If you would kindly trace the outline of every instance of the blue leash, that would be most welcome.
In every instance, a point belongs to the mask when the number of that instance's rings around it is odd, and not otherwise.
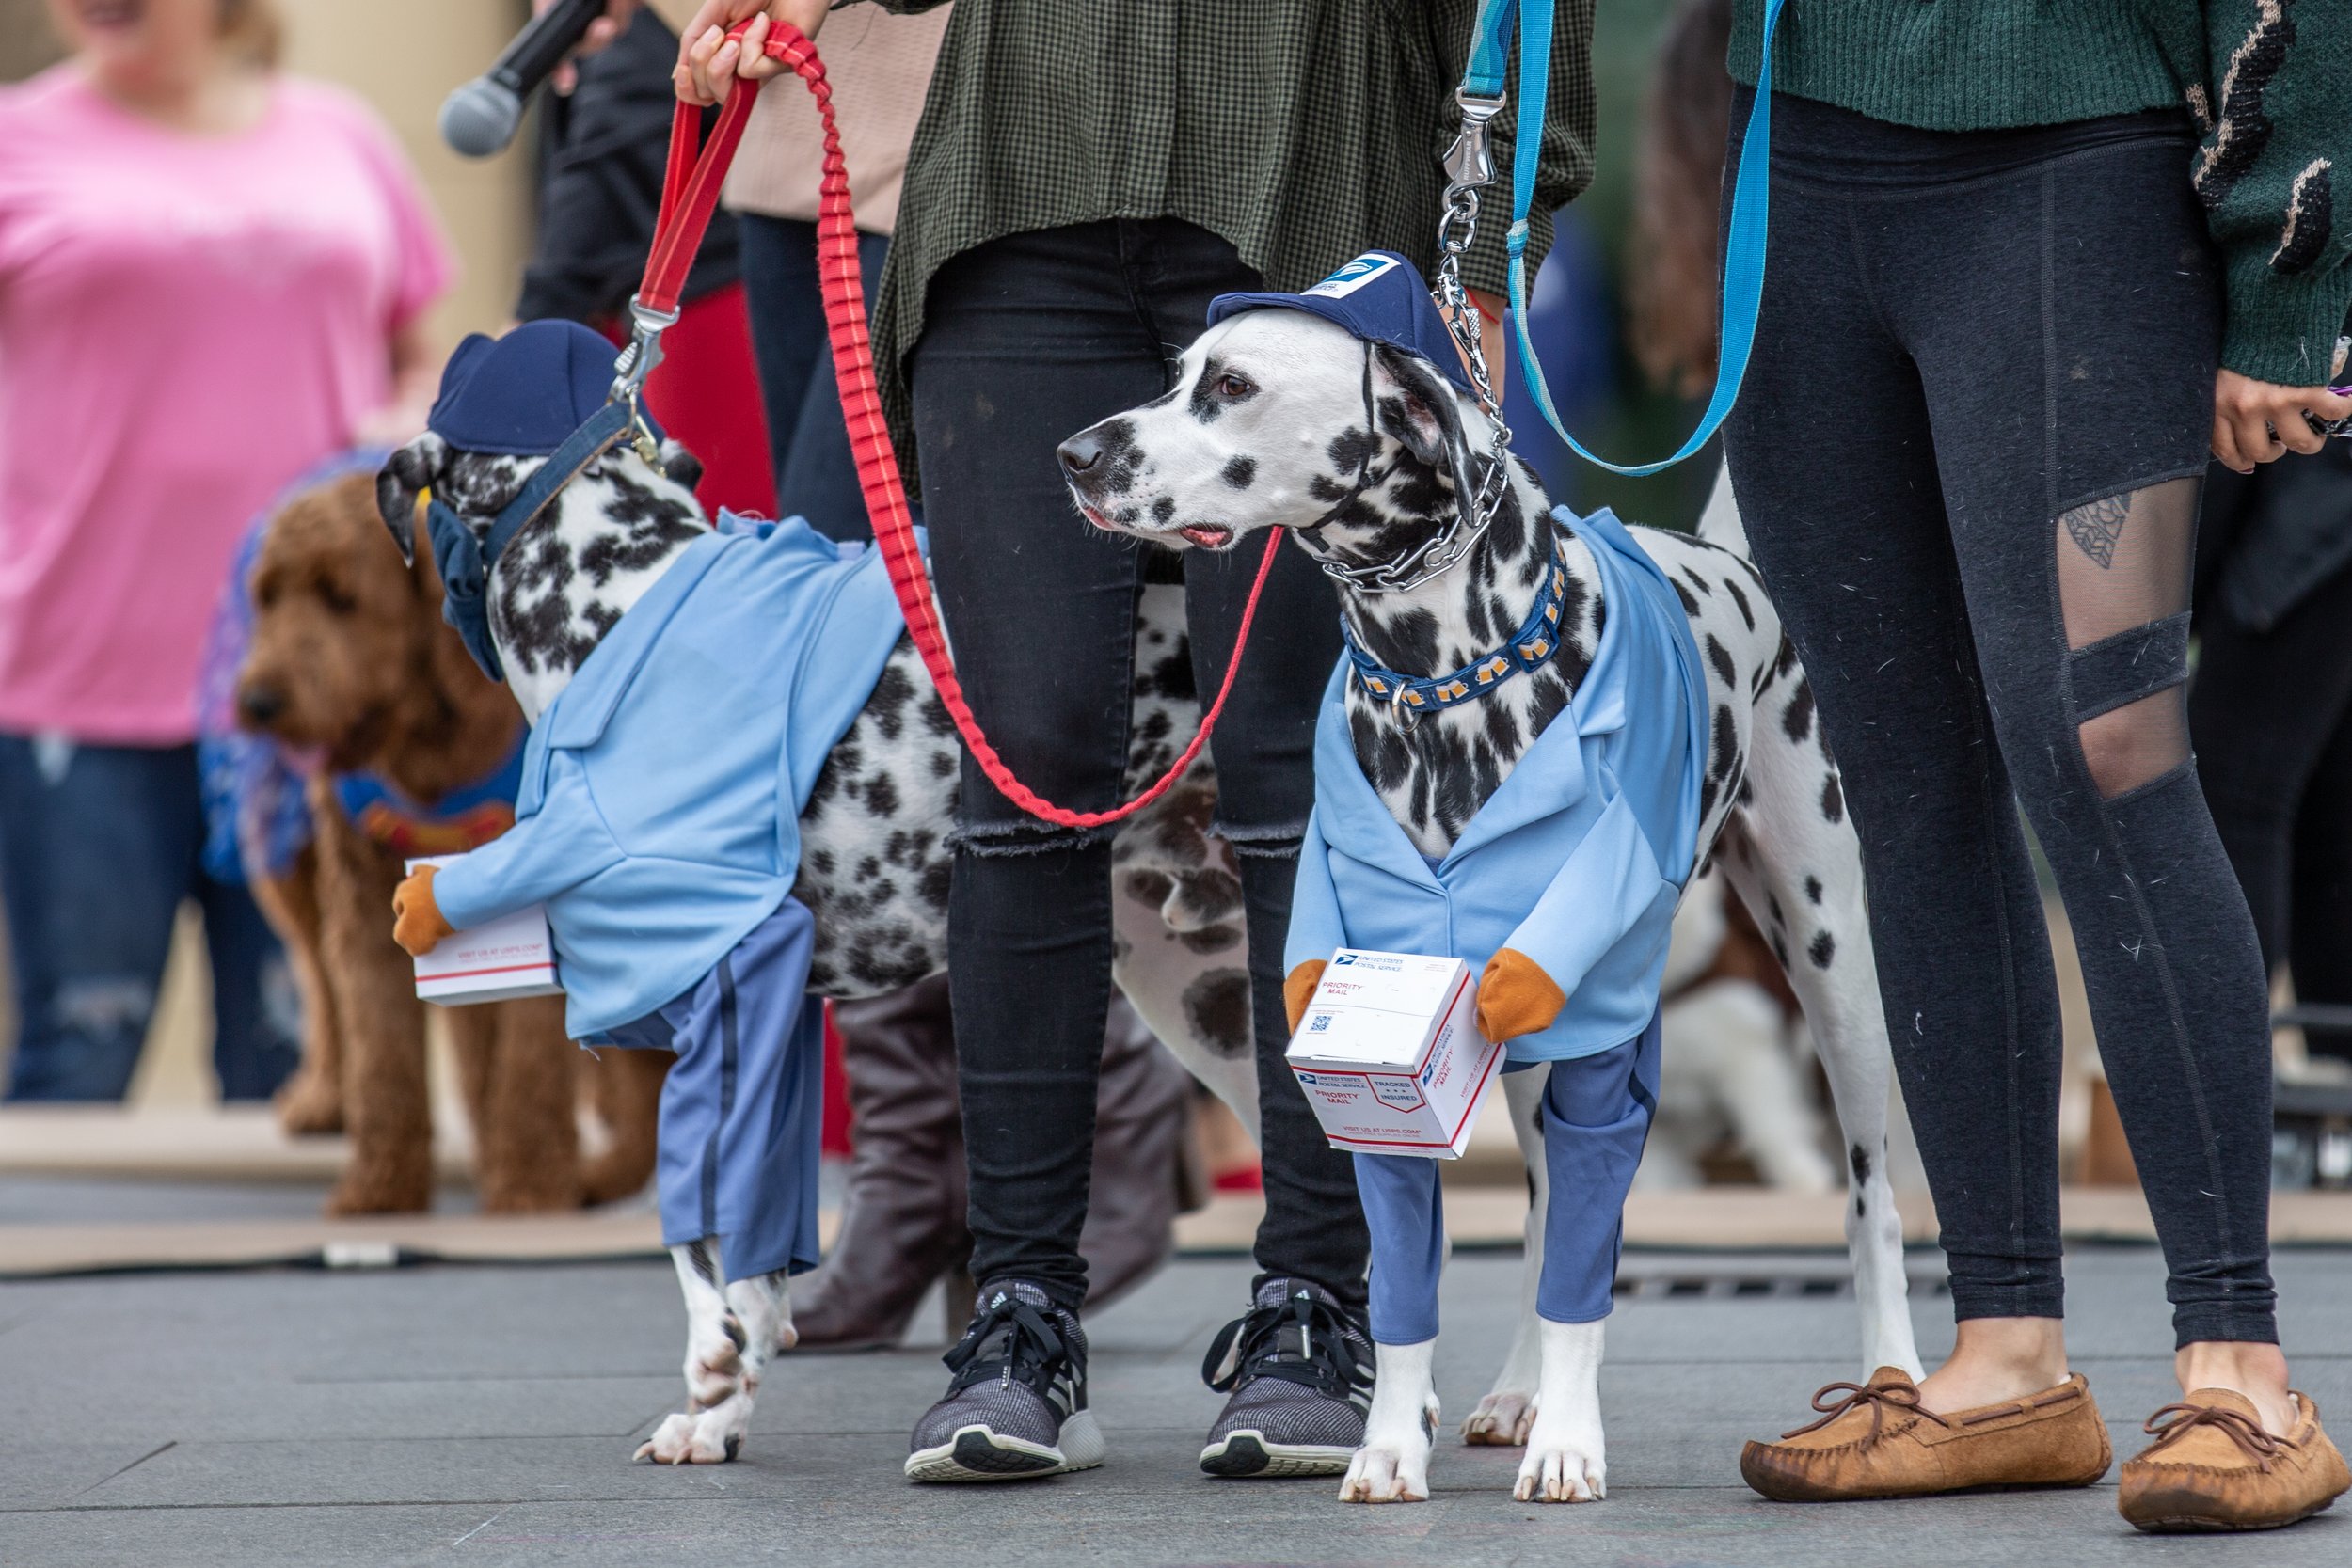
[[[1529,333],[1525,254],[1547,105],[1554,7],[1550,0],[1482,0],[1460,96],[1499,104],[1507,94],[1510,24],[1516,10],[1519,25],[1519,88],[1513,170],[1513,221],[1507,234],[1509,304],[1526,386],[1537,409],[1574,452],[1603,469],[1631,478],[1657,473],[1693,455],[1711,438],[1734,406],[1751,356],[1765,273],[1768,221],[1771,79],[1773,35],[1786,0],[1766,0],[1758,82],[1735,179],[1723,278],[1719,368],[1713,393],[1696,429],[1672,456],[1647,464],[1619,465],[1595,454],[1565,428],[1553,402]]]

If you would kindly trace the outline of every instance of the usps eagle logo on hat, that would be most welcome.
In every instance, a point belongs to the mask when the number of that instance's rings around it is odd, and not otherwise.
[[[1304,292],[1308,295],[1331,298],[1344,298],[1404,264],[1402,259],[1391,254],[1369,252],[1355,259],[1335,271],[1323,280]]]
[[[1319,282],[1299,293],[1260,292],[1221,294],[1211,302],[1206,324],[1212,325],[1240,310],[1283,309],[1318,315],[1366,341],[1384,343],[1418,356],[1465,392],[1470,390],[1468,374],[1422,275],[1409,260],[1395,252],[1374,250],[1354,258]]]

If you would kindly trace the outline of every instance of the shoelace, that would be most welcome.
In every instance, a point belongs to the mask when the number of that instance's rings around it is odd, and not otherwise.
[[[950,1394],[998,1375],[1008,1386],[1015,1378],[1036,1389],[1051,1365],[1067,1354],[1064,1338],[1038,1307],[1008,1292],[975,1319],[964,1337],[942,1357],[954,1374]]]
[[[2299,1447],[2293,1439],[2273,1435],[2256,1420],[2232,1409],[2182,1402],[2161,1407],[2143,1423],[2143,1431],[2156,1438],[2145,1453],[2153,1454],[2200,1427],[2212,1427],[2231,1437],[2243,1452],[2255,1461],[2261,1473],[2269,1474],[2272,1460],[2282,1451]]]
[[[1355,1375],[1364,1368],[1362,1358],[1344,1330],[1351,1325],[1340,1308],[1300,1289],[1278,1306],[1260,1306],[1225,1325],[1213,1340],[1202,1366],[1202,1379],[1214,1391],[1229,1392],[1245,1378],[1271,1377],[1313,1388],[1328,1397],[1343,1399]],[[1295,1330],[1297,1336],[1295,1352],[1283,1344],[1285,1330]],[[1232,1354],[1232,1366],[1221,1372]]]
[[[1871,1415],[1871,1428],[1859,1446],[1867,1451],[1881,1438],[1888,1408],[1914,1415],[1948,1428],[1952,1423],[1921,1405],[1918,1388],[1908,1383],[1870,1383],[1834,1382],[1818,1390],[1810,1402],[1811,1408],[1821,1413],[1820,1419],[1782,1434],[1784,1441],[1824,1428],[1853,1409],[1867,1406]],[[1822,1402],[1841,1393],[1846,1396],[1828,1404]]]

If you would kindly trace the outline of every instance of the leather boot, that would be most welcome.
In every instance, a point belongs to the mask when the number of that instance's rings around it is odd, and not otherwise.
[[[854,1145],[839,1230],[823,1264],[795,1289],[794,1319],[800,1349],[860,1350],[897,1347],[930,1283],[969,1258],[965,1166],[947,978],[943,973],[887,996],[834,1004],[834,1022],[840,1034]]]
[[[1184,1154],[1192,1079],[1123,999],[1114,992],[1108,1015],[1101,1073],[1088,1217],[1079,1246],[1089,1265],[1089,1309],[1107,1304],[1155,1272],[1173,1251],[1172,1223],[1180,1208]]]

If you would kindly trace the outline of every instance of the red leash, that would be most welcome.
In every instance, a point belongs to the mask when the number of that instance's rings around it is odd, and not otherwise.
[[[1195,761],[1209,739],[1233,686],[1260,598],[1276,559],[1280,535],[1270,532],[1219,689],[1191,742],[1158,780],[1134,799],[1107,812],[1074,812],[1048,801],[1017,779],[987,738],[968,705],[949,655],[914,534],[875,382],[850,190],[824,67],[812,43],[788,24],[772,24],[765,51],[798,73],[815,98],[824,133],[818,240],[819,273],[838,387],[860,481],[875,536],[911,634],[959,732],[991,782],[1025,813],[1066,827],[1089,828],[1120,820],[1162,797]],[[637,306],[659,320],[674,311],[761,84],[737,80],[707,145],[701,139],[701,111],[682,103],[677,106],[657,230]]]

